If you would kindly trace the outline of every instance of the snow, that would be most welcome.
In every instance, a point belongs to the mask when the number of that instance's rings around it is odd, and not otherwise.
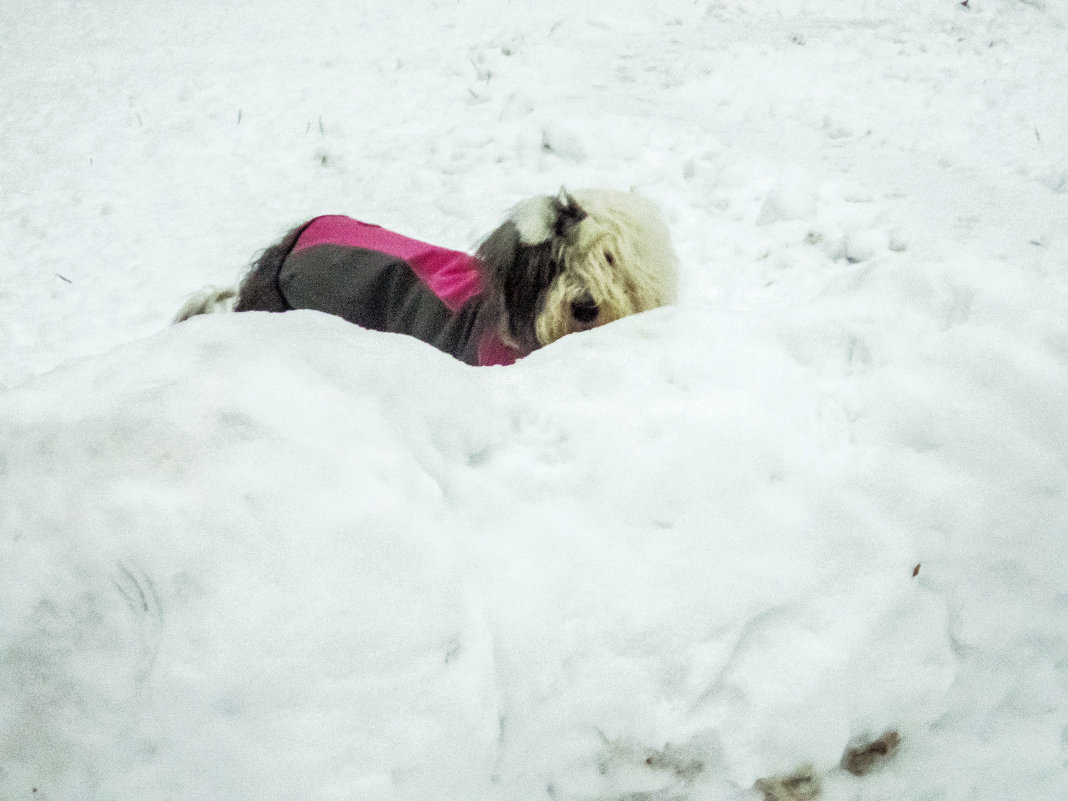
[[[1068,10],[1050,0],[696,2],[545,2],[512,8],[480,0],[293,4],[267,0],[180,5],[7,2],[0,7],[0,800],[96,799],[750,801],[756,780],[812,765],[827,799],[1062,799],[1068,796],[1068,497]],[[167,325],[185,296],[204,284],[232,284],[255,251],[312,214],[345,212],[451,248],[470,248],[517,200],[561,186],[637,187],[665,209],[683,265],[680,304],[559,341],[509,368],[469,368],[411,339],[369,332],[317,313],[218,315]],[[861,778],[837,767],[845,747],[898,731],[899,753]]]

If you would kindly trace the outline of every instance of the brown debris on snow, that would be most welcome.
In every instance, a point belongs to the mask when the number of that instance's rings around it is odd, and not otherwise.
[[[841,761],[841,767],[854,775],[859,776],[865,775],[881,765],[894,756],[900,744],[900,736],[895,730],[888,730],[875,740],[867,743],[863,743],[847,747]]]
[[[760,779],[755,782],[754,788],[764,793],[764,801],[814,801],[819,798],[822,790],[822,782],[811,765],[804,765],[792,773],[788,774]]]

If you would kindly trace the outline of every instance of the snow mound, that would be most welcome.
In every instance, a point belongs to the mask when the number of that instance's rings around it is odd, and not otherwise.
[[[936,721],[968,714],[958,676],[980,676],[1013,632],[997,588],[1030,575],[1036,598],[1053,585],[1051,526],[1064,525],[1066,418],[1055,409],[1068,384],[1056,353],[1068,340],[1056,319],[1036,320],[1034,335],[1007,339],[1008,306],[1028,293],[998,271],[967,270],[970,288],[954,270],[876,259],[806,305],[776,312],[711,305],[661,310],[563,340],[510,368],[468,368],[408,338],[368,332],[320,314],[205,316],[94,359],[75,362],[0,398],[0,520],[1,692],[4,699],[0,785],[9,790],[49,782],[50,797],[394,798],[605,798],[646,791],[725,799],[758,778],[808,763],[832,771],[849,739],[897,729],[922,774],[925,748],[939,747]],[[1017,561],[988,564],[974,555],[1013,539]]]

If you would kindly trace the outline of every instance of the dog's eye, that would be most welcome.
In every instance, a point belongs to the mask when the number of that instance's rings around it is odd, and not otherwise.
[[[575,320],[581,323],[589,323],[596,319],[599,313],[599,308],[592,298],[587,296],[579,299],[571,303],[571,313]]]
[[[606,261],[609,266],[614,266],[614,258],[611,252],[605,250],[604,256]]]

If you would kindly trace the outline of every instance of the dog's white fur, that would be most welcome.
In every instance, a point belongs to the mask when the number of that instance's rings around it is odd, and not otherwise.
[[[677,260],[671,245],[669,232],[654,203],[635,193],[601,189],[578,190],[570,195],[587,215],[561,249],[562,271],[549,287],[535,325],[538,342],[544,346],[569,333],[596,327],[632,314],[673,303],[677,292]],[[573,302],[587,295],[597,304],[597,317],[590,321],[577,321],[571,312]]]
[[[238,295],[237,289],[232,287],[224,288],[209,286],[189,297],[182,306],[174,319],[175,323],[184,321],[196,315],[233,312]]]

